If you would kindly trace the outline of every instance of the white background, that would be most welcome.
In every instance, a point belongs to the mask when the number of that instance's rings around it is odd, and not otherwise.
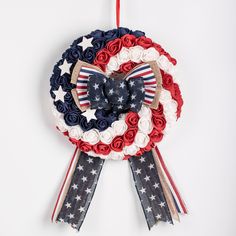
[[[134,188],[127,161],[119,162],[109,161],[105,164],[93,201],[79,235],[115,236],[126,235],[205,236],[209,235],[220,236],[236,236],[235,212],[236,208],[236,174],[235,147],[236,131],[235,120],[236,108],[235,104],[236,78],[235,66],[236,40],[236,2],[232,0],[200,0],[196,1],[182,0],[177,1],[137,0],[122,0],[121,17],[122,26],[145,31],[146,35],[158,42],[178,60],[181,87],[185,102],[182,117],[170,134],[160,146],[163,155],[166,160],[188,206],[190,214],[174,226],[161,224],[148,232],[143,213]],[[50,224],[50,218],[60,185],[73,151],[73,147],[55,128],[49,102],[49,79],[54,64],[74,39],[98,28],[105,30],[115,27],[115,1],[107,0],[90,1],[68,0],[61,1],[0,0],[0,68],[1,72],[0,95],[0,122],[1,148],[0,179],[0,236],[45,236],[76,235],[75,231],[59,224]]]

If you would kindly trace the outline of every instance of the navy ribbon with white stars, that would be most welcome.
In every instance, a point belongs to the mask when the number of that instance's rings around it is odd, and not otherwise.
[[[72,177],[70,185],[65,198],[62,206],[57,216],[56,221],[61,222],[65,222],[71,225],[71,226],[79,231],[80,228],[83,222],[94,194],[101,170],[103,166],[104,160],[98,158],[90,157],[87,153],[81,152]]]
[[[142,205],[143,210],[149,229],[153,226],[159,221],[162,221],[172,223],[172,219],[171,215],[162,187],[156,166],[152,151],[146,152],[140,157],[138,156],[134,156],[129,159],[130,166],[132,171],[136,189]]]
[[[83,152],[80,152],[69,186],[62,204],[56,217],[56,222],[64,222],[69,224],[78,231],[82,225],[91,202],[96,188],[100,173],[104,164],[104,160],[99,158],[91,157],[87,154]],[[134,156],[128,159],[129,161],[133,176],[138,195],[140,199],[141,203],[147,223],[149,229],[159,221],[173,223],[171,213],[166,199],[164,194],[154,158],[152,152],[152,151],[144,153],[142,156]]]

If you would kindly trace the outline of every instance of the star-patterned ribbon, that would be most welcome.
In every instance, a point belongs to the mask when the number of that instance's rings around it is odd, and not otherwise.
[[[94,194],[97,184],[98,179],[103,166],[104,160],[98,158],[90,157],[87,153],[81,152],[74,171],[70,182],[69,187],[65,196],[63,199],[64,200],[58,214],[54,216],[56,222],[65,222],[71,225],[71,226],[79,231],[80,228],[83,222]],[[53,210],[55,211],[58,206]]]
[[[168,172],[162,158],[159,155],[159,149],[153,149],[152,151],[146,152],[141,156],[134,156],[128,159],[134,179],[136,189],[141,203],[148,227],[150,229],[160,221],[167,222],[173,224],[173,219],[179,220],[178,213],[187,213],[185,206],[174,183],[168,185],[168,179],[164,175]],[[52,216],[52,220],[58,222],[64,222],[69,224],[74,228],[79,231],[80,228],[84,220],[95,191],[101,170],[105,161],[97,157],[91,157],[87,154],[83,152],[79,153],[76,160],[76,157],[77,148],[73,157],[55,207]],[[166,170],[163,171],[163,164]]]
[[[159,221],[162,221],[172,223],[172,219],[171,215],[162,187],[153,156],[151,151],[144,153],[142,157],[138,157],[134,156],[129,159],[130,166],[132,171],[136,189],[142,205],[143,210],[149,229],[153,226]]]

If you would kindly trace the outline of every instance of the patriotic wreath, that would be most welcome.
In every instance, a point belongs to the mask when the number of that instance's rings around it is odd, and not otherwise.
[[[96,30],[75,40],[70,47],[63,54],[61,59],[55,64],[50,81],[51,88],[50,92],[53,103],[53,111],[56,121],[56,126],[76,147],[61,188],[51,217],[52,221],[69,223],[73,228],[79,230],[84,220],[95,191],[96,187],[105,159],[128,160],[139,197],[149,229],[160,221],[173,223],[173,219],[179,221],[179,214],[187,214],[187,209],[158,149],[157,145],[180,116],[183,102],[180,90],[174,75],[176,62],[162,47],[140,31],[135,31],[116,26],[119,28],[107,31]]]
[[[133,31],[122,27],[107,31],[96,30],[75,40],[70,47],[63,53],[62,58],[55,65],[50,81],[51,88],[50,92],[53,102],[53,113],[55,117],[57,128],[74,144],[82,151],[87,153],[91,156],[117,160],[127,159],[131,156],[139,156],[153,148],[163,137],[180,116],[183,102],[179,87],[174,76],[176,61],[158,44],[151,39],[145,36],[145,33],[137,30]]]

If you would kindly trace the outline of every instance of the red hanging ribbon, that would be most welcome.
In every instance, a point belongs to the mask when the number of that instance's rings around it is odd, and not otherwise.
[[[118,29],[120,26],[120,0],[116,0],[116,23]]]

